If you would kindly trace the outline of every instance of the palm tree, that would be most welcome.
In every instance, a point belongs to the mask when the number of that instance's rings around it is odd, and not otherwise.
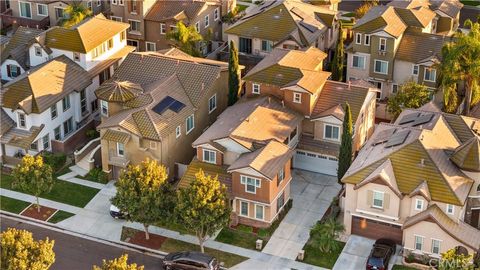
[[[459,89],[457,87],[457,83],[462,80],[465,84],[465,108],[464,113],[468,115],[471,107],[480,101],[480,22],[472,23],[469,19],[465,23],[466,28],[470,27],[470,31],[468,34],[458,33],[454,42],[447,43],[442,49],[442,63],[438,64],[440,75],[440,83],[443,89],[444,95],[444,103],[445,111],[450,112],[455,112],[458,106]]]
[[[81,22],[86,18],[92,15],[92,11],[81,3],[81,1],[73,1],[71,4],[66,7],[64,16],[65,18],[60,21],[60,24],[64,27],[69,28]]]
[[[336,240],[339,236],[340,233],[344,231],[344,225],[338,222],[332,217],[328,219],[322,223],[317,223],[312,229],[310,233],[311,238],[310,239],[312,246],[316,247],[322,252],[329,253],[334,252],[339,250],[340,246],[340,242]]]

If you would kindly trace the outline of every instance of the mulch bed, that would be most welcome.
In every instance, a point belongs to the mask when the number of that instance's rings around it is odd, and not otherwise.
[[[37,209],[36,205],[32,204],[22,212],[21,215],[40,220],[45,221],[53,215],[57,210],[58,209],[50,208],[45,206],[41,206],[40,208],[40,212],[37,211]]]
[[[137,231],[133,236],[128,239],[125,239],[126,241],[127,242],[138,245],[153,249],[160,249],[160,248],[163,243],[168,238],[162,236],[150,233],[149,236],[150,240],[146,240],[144,231]]]

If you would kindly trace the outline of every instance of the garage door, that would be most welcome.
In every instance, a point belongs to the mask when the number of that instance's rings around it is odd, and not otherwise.
[[[392,239],[401,245],[402,243],[403,234],[400,226],[368,219],[360,217],[353,216],[352,221],[352,234],[358,235],[373,239],[386,238]]]
[[[336,157],[323,155],[311,152],[304,151],[300,150],[297,150],[294,160],[293,166],[294,168],[306,170],[314,172],[321,173],[334,176],[337,176],[338,161]]]

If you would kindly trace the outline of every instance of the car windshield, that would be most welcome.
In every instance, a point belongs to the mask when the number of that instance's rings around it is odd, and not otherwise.
[[[368,265],[375,266],[382,266],[383,264],[383,259],[381,258],[370,257],[368,260]]]

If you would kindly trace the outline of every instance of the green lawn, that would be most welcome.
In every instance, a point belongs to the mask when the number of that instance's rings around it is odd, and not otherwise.
[[[310,264],[325,268],[332,269],[339,256],[345,245],[345,243],[343,242],[339,242],[341,246],[341,247],[338,252],[326,253],[321,252],[318,248],[314,248],[311,244],[307,242],[307,243],[304,247],[305,252],[304,263]]]
[[[47,199],[83,208],[99,191],[99,189],[84,186],[57,179],[51,191],[51,192],[43,194],[41,197]],[[23,192],[18,189],[13,189],[12,187],[13,177],[10,175],[2,174],[0,180],[0,187],[3,188],[20,192]]]
[[[478,0],[460,0],[461,3],[465,5],[474,6],[478,6],[480,5],[480,1]]]
[[[398,265],[394,265],[392,269],[393,270],[414,270],[417,268],[407,267],[409,266]]]
[[[245,8],[249,7],[245,5],[237,4],[237,12],[241,12],[245,10],[247,9]]]
[[[249,249],[255,250],[256,242],[257,239],[261,239],[253,233],[245,232],[240,230],[236,230],[229,228],[223,228],[218,235],[215,240],[221,242]],[[266,239],[260,238],[265,242],[262,244],[266,245]]]
[[[48,222],[53,223],[57,223],[71,217],[75,215],[75,214],[68,212],[60,210],[59,209],[48,221]]]
[[[11,198],[3,196],[0,196],[0,209],[9,212],[13,213],[18,214],[31,204],[31,203]]]
[[[350,13],[346,13],[341,16],[348,17],[355,17],[355,13],[353,12],[348,12]]]

